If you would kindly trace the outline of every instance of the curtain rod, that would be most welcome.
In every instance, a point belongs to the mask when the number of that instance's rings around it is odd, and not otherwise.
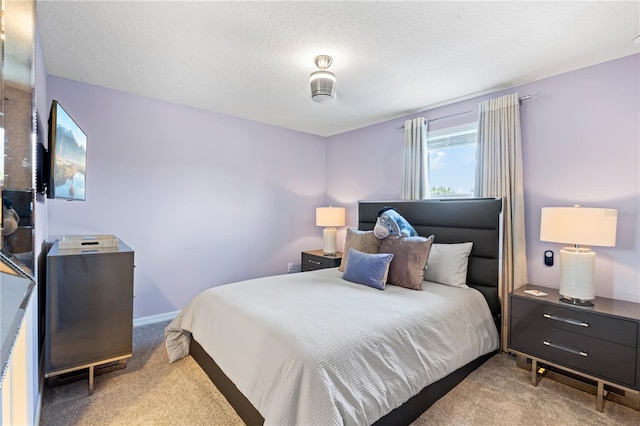
[[[462,112],[430,119],[425,119],[426,122],[430,122],[439,120],[467,114],[479,111],[476,109],[466,111]],[[522,102],[523,100],[534,99],[538,99],[540,96],[540,92],[535,92],[534,94],[519,97],[519,101]],[[402,126],[396,126],[396,130],[404,130],[405,126],[401,125]]]

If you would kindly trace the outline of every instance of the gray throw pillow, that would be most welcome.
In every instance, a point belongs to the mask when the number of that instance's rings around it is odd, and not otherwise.
[[[415,290],[421,290],[424,277],[424,271],[430,251],[434,236],[432,235],[427,238],[420,236],[404,237],[394,236],[390,236],[382,240],[379,253],[390,253],[394,255],[390,265],[387,283]]]

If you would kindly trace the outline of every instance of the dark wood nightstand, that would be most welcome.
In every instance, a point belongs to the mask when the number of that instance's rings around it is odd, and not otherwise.
[[[340,251],[334,256],[324,255],[323,250],[302,251],[301,270],[303,272],[321,269],[339,267],[342,259],[342,254]]]
[[[606,392],[605,386],[628,392],[637,396],[640,392],[640,304],[631,302],[596,297],[591,307],[581,307],[559,302],[560,295],[557,289],[528,285],[512,291],[510,297],[509,350],[532,361],[532,384],[537,386],[539,369],[538,363],[556,368],[593,381],[597,382],[596,405],[597,411],[602,411]],[[525,293],[525,289],[543,291],[547,296],[538,297]]]

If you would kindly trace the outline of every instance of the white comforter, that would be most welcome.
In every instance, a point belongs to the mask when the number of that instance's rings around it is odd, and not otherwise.
[[[200,294],[170,323],[165,332],[170,362],[187,356],[191,333],[265,419],[265,425],[369,425],[429,385],[476,358],[498,348],[498,335],[486,302],[480,293],[472,289],[461,289],[425,282],[421,292],[389,285],[382,291],[343,280],[338,268],[262,278],[212,288]]]

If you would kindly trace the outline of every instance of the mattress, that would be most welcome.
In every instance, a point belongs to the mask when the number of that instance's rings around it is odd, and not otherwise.
[[[261,278],[212,288],[195,297],[168,326],[165,332],[169,361],[173,362],[187,355],[192,335],[264,418],[266,425],[323,424],[368,425],[402,404],[426,386],[440,379],[478,357],[498,349],[498,333],[484,297],[477,290],[450,287],[424,281],[422,292],[389,285],[382,291],[343,280],[337,268]]]

